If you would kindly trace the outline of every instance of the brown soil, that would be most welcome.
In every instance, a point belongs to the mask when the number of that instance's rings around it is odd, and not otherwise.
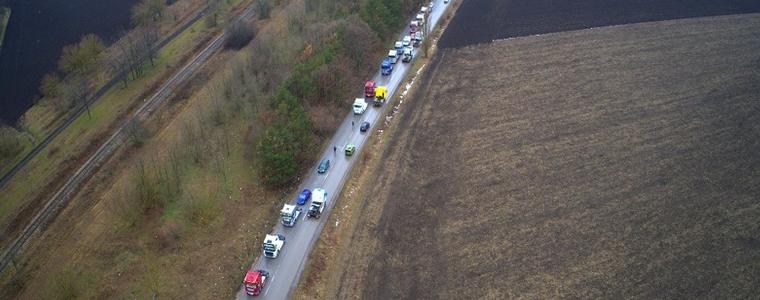
[[[397,132],[390,141],[380,167],[368,175],[374,184],[365,192],[358,226],[351,231],[350,242],[337,249],[338,267],[324,289],[336,291],[322,298],[410,299],[463,297],[492,299],[519,298],[747,298],[760,293],[760,203],[760,53],[760,15],[753,14],[637,24],[513,39],[475,47],[444,50],[435,58],[428,77],[402,113]]]
[[[750,13],[760,12],[760,2],[753,0],[724,0],[720,1],[706,0],[581,0],[567,1],[545,0],[519,1],[487,0],[465,0],[440,43],[443,48],[456,47],[506,38],[624,24],[709,16]]]

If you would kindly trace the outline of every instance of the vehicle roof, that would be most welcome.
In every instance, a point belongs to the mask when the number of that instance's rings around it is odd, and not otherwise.
[[[258,271],[249,270],[246,274],[244,280],[245,283],[257,283],[261,281],[262,274]]]
[[[380,91],[381,92],[386,90],[386,86],[377,86],[376,89],[376,91]]]
[[[365,87],[372,86],[376,85],[374,84],[376,83],[372,80],[369,80],[365,82]]]
[[[316,188],[315,190],[314,188],[314,194],[312,199],[312,203],[320,203],[325,201],[325,195],[326,193],[324,189],[320,188]]]
[[[363,98],[356,98],[354,102],[354,104],[361,103],[366,103],[365,99]]]
[[[264,243],[271,243],[278,239],[278,236],[276,235],[267,234],[265,238]]]
[[[397,53],[395,49],[391,50],[389,50],[389,56],[396,56]]]
[[[281,211],[282,214],[291,214],[293,213],[295,209],[295,205],[284,204],[284,205]]]

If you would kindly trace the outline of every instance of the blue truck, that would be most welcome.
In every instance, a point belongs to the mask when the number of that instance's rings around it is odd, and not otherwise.
[[[381,75],[390,75],[393,69],[393,67],[389,59],[384,59],[381,64]]]

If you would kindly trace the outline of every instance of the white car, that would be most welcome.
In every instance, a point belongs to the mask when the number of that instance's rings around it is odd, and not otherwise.
[[[359,115],[363,114],[366,110],[368,105],[367,104],[364,98],[356,98],[352,106],[354,114]]]
[[[410,46],[411,42],[411,36],[407,35],[403,37],[402,43],[403,47],[407,47]]]
[[[429,4],[429,11],[432,12],[434,7],[434,2],[436,1],[431,1]]]

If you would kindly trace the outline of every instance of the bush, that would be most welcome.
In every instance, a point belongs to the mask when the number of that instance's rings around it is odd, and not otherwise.
[[[235,22],[226,28],[226,33],[225,48],[240,49],[248,44],[254,36],[254,31],[252,27],[241,22]]]
[[[270,17],[270,15],[272,8],[271,0],[256,0],[256,4],[257,8],[256,10],[258,13],[257,15],[260,20],[266,19]]]
[[[11,127],[0,125],[0,160],[3,159],[15,156],[17,154],[21,151],[23,147],[20,141],[20,134],[16,130]]]

